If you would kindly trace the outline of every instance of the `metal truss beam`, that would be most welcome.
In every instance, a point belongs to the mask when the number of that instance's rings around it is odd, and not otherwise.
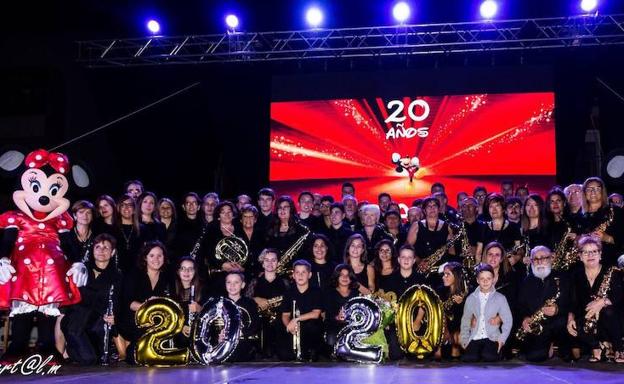
[[[83,41],[78,41],[78,62],[95,67],[246,62],[277,61],[415,55],[424,55],[481,52],[512,51],[615,45],[624,46],[624,14],[493,21],[333,29],[249,33],[245,32],[231,32],[218,35],[156,36],[152,37]]]

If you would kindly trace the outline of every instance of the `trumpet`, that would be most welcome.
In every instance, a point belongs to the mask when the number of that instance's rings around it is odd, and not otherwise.
[[[267,319],[271,323],[276,319],[277,315],[275,308],[279,307],[283,300],[283,296],[277,296],[267,300],[267,305],[265,309],[259,310],[259,315]]]
[[[296,360],[300,361],[301,359],[301,340],[300,327],[298,323],[297,325],[297,329],[294,335],[293,336],[293,351],[296,357]],[[300,312],[296,307],[296,300],[293,300],[293,319],[298,317],[300,316]]]

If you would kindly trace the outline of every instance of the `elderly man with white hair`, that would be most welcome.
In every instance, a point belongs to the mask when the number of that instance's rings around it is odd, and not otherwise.
[[[552,347],[554,342],[558,345],[560,353],[567,355],[570,350],[566,342],[565,326],[569,303],[569,278],[552,270],[552,253],[550,249],[540,244],[531,250],[530,261],[531,259],[530,272],[521,285],[517,305],[518,323],[519,329],[516,335],[523,333],[521,348],[526,359],[533,362],[543,361],[552,357],[553,351]]]

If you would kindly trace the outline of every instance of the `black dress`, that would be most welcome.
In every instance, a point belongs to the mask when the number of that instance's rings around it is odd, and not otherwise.
[[[448,311],[445,312],[447,328],[450,333],[459,332],[461,324],[461,318],[463,314],[464,300],[462,303],[458,304],[453,301],[453,303],[450,307]],[[443,303],[450,299],[450,288],[443,285],[440,285],[436,290]]]
[[[613,237],[614,243],[610,243],[602,242],[602,263],[606,266],[612,266],[617,265],[617,258],[622,252],[622,247],[624,244],[624,211],[618,207],[604,207],[593,213],[587,212],[584,213],[581,220],[582,230],[584,234],[593,232],[604,223],[608,221],[609,216],[613,217],[610,223],[606,228],[605,233]]]
[[[434,230],[430,230],[425,222],[421,220],[418,223],[418,232],[416,241],[414,246],[417,256],[423,259],[429,256],[441,247],[446,244],[449,232],[448,229],[448,223],[444,222],[441,226],[439,221],[437,222]]]
[[[89,230],[87,238],[83,241],[78,238],[78,234],[76,228],[75,228],[70,231],[68,238],[68,243],[69,251],[67,255],[70,262],[86,262],[92,258],[91,254],[93,246],[93,241],[95,236],[93,231]]]
[[[141,223],[139,229],[139,233],[135,230],[134,226],[124,224],[116,228],[115,236],[117,240],[117,260],[119,269],[125,274],[131,273],[137,269],[137,260],[139,252],[144,243],[144,240],[142,236],[144,227]]]
[[[359,296],[357,289],[350,290],[348,295],[346,297],[341,295],[336,288],[332,288],[327,291],[324,297],[325,301],[325,309],[326,313],[325,318],[326,341],[329,346],[333,346],[336,341],[336,337],[339,331],[345,326],[345,322],[336,320],[336,316],[338,315],[349,299]]]
[[[331,277],[333,273],[335,268],[335,264],[333,262],[329,261],[324,264],[317,264],[313,260],[311,264],[312,268],[312,277],[309,282],[311,287],[317,287],[321,289],[321,291],[326,292],[329,288]]]
[[[479,241],[483,244],[484,247],[491,242],[496,241],[502,244],[506,251],[511,250],[515,245],[515,241],[521,241],[522,239],[521,233],[519,225],[505,220],[502,230],[496,230],[492,229],[492,222],[488,222],[484,227]]]

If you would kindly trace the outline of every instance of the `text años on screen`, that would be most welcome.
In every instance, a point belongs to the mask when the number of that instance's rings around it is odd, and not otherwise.
[[[396,123],[395,127],[391,127],[386,133],[386,139],[395,139],[403,137],[410,139],[416,136],[423,138],[427,137],[429,133],[429,127],[424,127],[416,128],[412,127],[406,128],[403,123],[407,118],[403,112],[405,108],[405,103],[401,100],[392,100],[387,103],[387,109],[392,112],[385,121],[385,123]],[[407,113],[412,120],[416,122],[420,122],[426,120],[430,113],[430,106],[424,99],[418,99],[411,102],[407,108]]]

